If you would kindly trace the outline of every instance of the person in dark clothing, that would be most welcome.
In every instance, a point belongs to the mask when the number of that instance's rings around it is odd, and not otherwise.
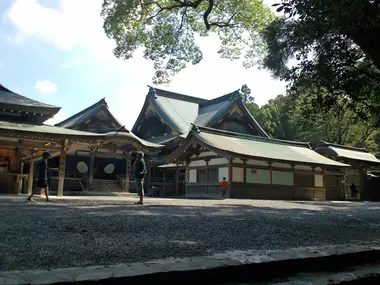
[[[357,193],[358,195],[357,191],[357,188],[355,184],[353,182],[350,187],[351,193],[351,197],[353,198],[357,198]]]
[[[49,188],[49,178],[48,171],[58,171],[58,168],[49,168],[47,162],[50,157],[51,157],[49,152],[45,151],[44,153],[43,151],[43,159],[39,162],[37,166],[38,172],[37,187],[33,190],[31,194],[27,199],[27,201],[33,201],[33,197],[37,192],[38,190],[42,191],[43,188],[45,191],[46,201],[50,203],[48,190]]]
[[[142,205],[143,203],[144,191],[143,186],[144,188],[144,178],[147,171],[144,159],[144,154],[140,151],[137,155],[136,160],[133,165],[133,174],[136,186],[136,190],[138,195],[139,195],[139,202],[135,203]]]

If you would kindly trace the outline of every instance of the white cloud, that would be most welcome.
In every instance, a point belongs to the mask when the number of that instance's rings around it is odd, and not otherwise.
[[[7,11],[6,16],[16,27],[18,31],[16,35],[10,39],[15,43],[22,43],[29,37],[34,36],[46,42],[51,43],[60,49],[65,50],[70,50],[78,46],[83,46],[87,47],[98,61],[116,64],[120,62],[113,55],[112,50],[115,45],[114,42],[106,37],[103,30],[103,22],[100,16],[101,8],[103,0],[83,0],[79,1],[65,0],[60,1],[62,9],[60,10],[43,7],[34,0],[16,0]]]
[[[146,85],[151,84],[151,79],[154,71],[152,63],[142,58],[141,51],[137,52],[133,58],[127,61],[118,60],[113,53],[114,42],[106,37],[103,28],[103,23],[100,13],[103,0],[60,0],[60,10],[43,7],[34,0],[15,0],[7,12],[7,18],[14,24],[18,31],[14,38],[19,44],[30,37],[34,37],[51,44],[64,51],[80,47],[86,51],[85,59],[77,54],[61,64],[60,68],[74,68],[86,61],[98,62],[102,67],[96,70],[91,70],[91,76],[98,75],[106,80],[110,86],[118,86],[119,91],[115,94],[107,94],[106,99],[111,109],[128,128],[132,127],[139,113],[148,90]],[[270,99],[283,92],[286,84],[272,79],[268,72],[254,68],[247,70],[243,68],[241,62],[233,62],[221,59],[217,53],[219,44],[216,38],[211,37],[200,40],[202,50],[204,54],[204,59],[198,66],[191,66],[174,77],[170,87],[161,87],[177,92],[210,99],[222,95],[240,88],[242,84],[248,84],[258,104],[264,104]],[[112,74],[123,75],[123,82],[115,82]],[[89,77],[88,82],[94,85],[105,83],[95,82]],[[93,102],[90,96],[87,101],[89,106]],[[276,0],[265,0],[269,3]]]
[[[69,117],[62,111],[59,111],[54,117],[46,121],[45,124],[52,125],[54,125],[63,121]]]
[[[50,95],[55,93],[59,90],[58,89],[57,85],[49,80],[45,79],[46,80],[41,80],[37,81],[36,80],[35,87],[42,95]]]

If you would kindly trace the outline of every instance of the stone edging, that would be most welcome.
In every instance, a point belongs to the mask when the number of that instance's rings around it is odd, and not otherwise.
[[[65,282],[95,281],[113,278],[126,278],[136,276],[140,276],[157,273],[178,272],[186,272],[200,270],[205,270],[223,267],[271,263],[279,261],[291,261],[303,259],[317,258],[373,251],[380,251],[380,241],[375,242],[347,245],[315,247],[300,248],[278,251],[231,251],[210,256],[178,259],[169,259],[138,263],[123,264],[104,266],[96,266],[41,270],[12,271],[0,272],[0,285],[7,284],[19,285],[24,284],[51,284]]]

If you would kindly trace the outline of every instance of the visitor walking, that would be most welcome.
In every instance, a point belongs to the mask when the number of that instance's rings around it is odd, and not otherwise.
[[[144,153],[140,152],[138,152],[136,158],[136,159],[133,165],[133,174],[135,182],[136,188],[137,193],[140,199],[139,200],[136,204],[140,204],[141,205],[143,204],[144,192],[144,178],[147,172],[147,171],[144,159]]]
[[[226,198],[226,194],[228,186],[228,184],[226,180],[226,177],[223,177],[221,184],[222,191],[223,195],[223,198]]]
[[[46,202],[50,202],[48,190],[49,190],[49,183],[48,170],[53,171],[58,171],[58,168],[49,168],[48,165],[48,160],[51,156],[49,152],[45,151],[44,153],[43,151],[42,159],[37,165],[38,172],[37,187],[35,188],[27,199],[27,201],[33,201],[33,197],[35,193],[39,190],[42,192],[43,188],[45,190]],[[33,167],[33,164],[31,164],[30,167]]]

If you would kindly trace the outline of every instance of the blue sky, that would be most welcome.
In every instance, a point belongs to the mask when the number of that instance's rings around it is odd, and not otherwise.
[[[114,43],[106,37],[102,28],[102,20],[100,14],[102,0],[0,0],[0,78],[0,83],[14,91],[31,98],[62,107],[60,113],[48,123],[56,123],[74,114],[105,97],[111,110],[119,120],[129,128],[133,126],[148,91],[147,85],[152,85],[151,79],[153,74],[152,63],[143,59],[140,52],[136,53],[132,60],[125,61],[116,59],[112,53]],[[241,63],[220,59],[217,53],[218,40],[212,37],[199,41],[205,58],[200,65],[189,67],[173,78],[172,83],[168,86],[160,86],[164,89],[209,99],[220,96],[240,88],[242,84],[248,84],[257,103],[261,105],[285,90],[285,84],[272,79],[267,71],[255,69],[246,70]],[[266,0],[269,5],[275,0]]]

